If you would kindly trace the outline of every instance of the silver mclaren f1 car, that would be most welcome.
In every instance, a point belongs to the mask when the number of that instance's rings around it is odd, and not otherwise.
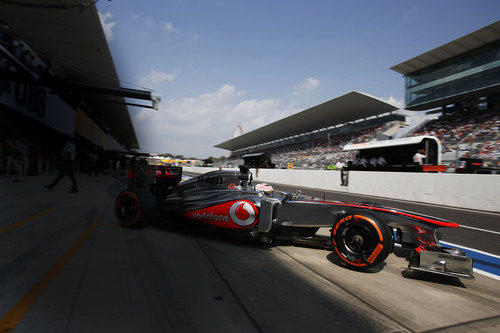
[[[406,249],[410,269],[463,278],[473,279],[471,258],[466,257],[461,250],[439,246],[439,228],[450,228],[459,227],[456,223],[438,218],[369,203],[356,203],[336,201],[326,201],[300,194],[276,191],[268,184],[252,184],[252,173],[245,167],[240,167],[240,171],[213,171],[182,182],[182,167],[136,165],[129,173],[129,186],[118,195],[115,204],[115,215],[120,225],[127,228],[135,228],[143,226],[154,219],[173,221],[180,223],[200,223],[237,232],[244,232],[269,245],[278,240],[288,239],[298,244],[317,245],[332,251],[344,266],[355,269],[367,270],[381,265],[396,245]],[[330,237],[316,236],[318,229],[326,226],[331,229]]]

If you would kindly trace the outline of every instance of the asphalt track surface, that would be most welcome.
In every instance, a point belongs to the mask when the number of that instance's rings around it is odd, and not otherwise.
[[[350,270],[340,267],[329,251],[283,243],[268,247],[244,236],[215,231],[197,225],[174,222],[174,226],[150,225],[143,229],[131,230],[118,227],[113,215],[113,202],[118,192],[124,188],[124,178],[106,176],[94,177],[78,174],[80,190],[78,194],[65,193],[71,187],[67,178],[51,193],[41,186],[56,176],[27,177],[22,183],[12,183],[10,178],[0,177],[0,332],[202,332],[387,332],[462,331],[498,332],[500,328],[500,281],[479,275],[474,282],[407,271],[405,260],[392,253],[381,269],[369,273]]]

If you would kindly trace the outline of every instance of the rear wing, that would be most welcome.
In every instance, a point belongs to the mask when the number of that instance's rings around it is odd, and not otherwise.
[[[155,177],[156,183],[160,192],[166,191],[167,189],[176,185],[182,180],[182,167],[172,166],[156,166]]]
[[[182,180],[182,167],[172,166],[150,165],[138,163],[140,164],[133,165],[128,172],[128,184],[129,188],[142,188],[154,183],[158,185],[160,189],[166,189],[176,185]]]

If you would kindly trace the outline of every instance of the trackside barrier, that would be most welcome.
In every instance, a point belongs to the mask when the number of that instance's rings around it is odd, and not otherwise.
[[[327,190],[357,194],[428,203],[447,206],[482,210],[496,212],[500,212],[500,175],[464,174],[438,173],[428,173],[352,171],[349,172],[349,186],[340,186],[340,172],[332,170],[259,169],[258,176],[253,168],[252,171],[256,181],[277,183],[294,186],[308,187],[323,190]],[[183,169],[188,172],[205,173],[211,171],[218,170],[218,168],[187,167]],[[237,170],[237,168],[231,168],[226,170]]]

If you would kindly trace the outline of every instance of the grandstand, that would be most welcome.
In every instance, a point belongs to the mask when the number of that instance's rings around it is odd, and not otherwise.
[[[242,162],[240,157],[249,153],[268,153],[277,168],[286,168],[291,162],[294,168],[313,169],[324,169],[327,165],[334,164],[343,157],[351,157],[342,150],[344,144],[362,142],[389,137],[396,133],[404,122],[406,117],[394,112],[399,109],[391,104],[369,95],[354,91],[331,100],[219,144],[215,147],[231,150],[231,158],[225,161],[225,165],[236,165]]]
[[[439,113],[440,117],[427,123],[413,131],[410,135],[428,134],[437,136],[442,142],[444,162],[455,162],[460,156],[481,158],[493,166],[498,164],[500,155],[500,20],[487,26],[390,68],[405,76],[405,103],[408,110],[424,111],[431,110],[426,113]]]

